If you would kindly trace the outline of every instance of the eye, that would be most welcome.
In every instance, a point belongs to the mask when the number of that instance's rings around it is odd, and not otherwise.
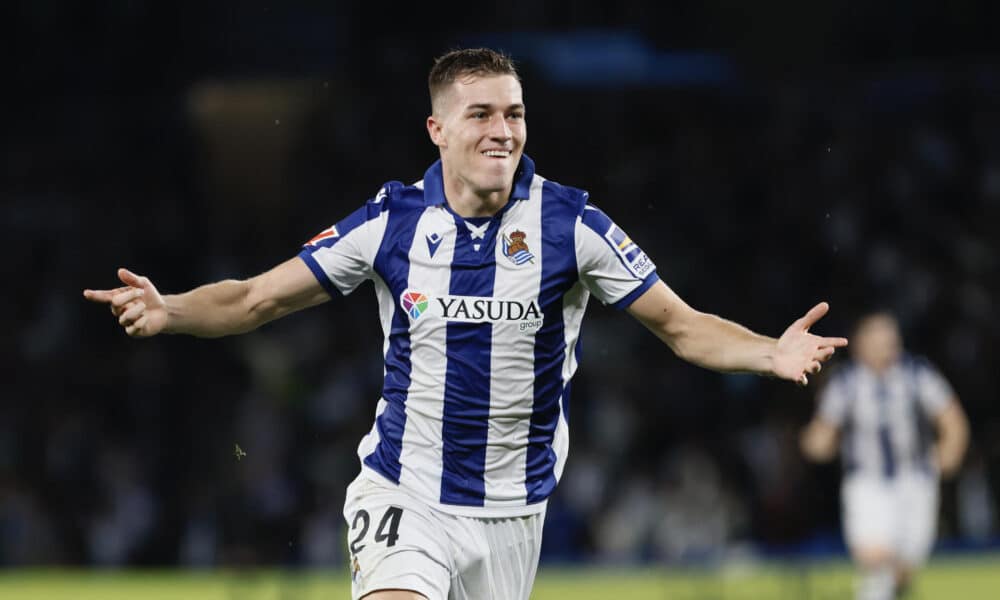
[[[474,119],[481,120],[488,118],[488,114],[484,111],[477,111],[470,114],[470,117]]]
[[[513,120],[522,120],[524,117],[524,113],[519,111],[518,111],[508,114],[507,118]]]

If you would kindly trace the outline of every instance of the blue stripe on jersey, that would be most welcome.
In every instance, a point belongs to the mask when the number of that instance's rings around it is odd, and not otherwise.
[[[543,185],[541,216],[542,244],[541,288],[539,292],[539,304],[544,316],[543,327],[536,333],[534,353],[535,376],[533,412],[530,420],[526,465],[526,487],[528,504],[540,502],[551,494],[556,484],[554,469],[557,458],[551,447],[560,416],[559,401],[562,396],[564,406],[568,412],[569,388],[563,386],[562,373],[566,350],[563,314],[563,297],[578,279],[575,251],[575,225],[582,203],[568,202],[558,196],[566,193],[564,187],[557,191],[556,184],[546,181]]]
[[[642,250],[602,211],[590,205],[583,213],[581,221],[598,235],[615,251],[615,255],[628,272],[632,272],[632,268],[623,259],[618,250],[624,252],[629,260],[633,260]],[[656,283],[659,279],[655,271],[649,273],[639,286],[624,297],[611,305],[615,308],[621,310],[628,307],[643,293]],[[606,234],[610,234],[611,242],[607,239]]]
[[[614,250],[615,246],[609,242],[605,236],[611,230],[621,231],[605,213],[596,207],[588,205],[581,216],[581,220],[582,224],[588,227],[604,240]],[[621,258],[616,251],[615,253],[624,266],[628,267]],[[624,237],[623,231],[621,236]]]
[[[448,322],[446,328],[446,348],[447,360],[442,421],[443,461],[440,498],[441,503],[468,506],[483,506],[485,496],[485,463],[490,405],[490,382],[492,339],[492,324]],[[449,288],[451,295],[488,297],[493,295],[496,268],[494,247],[500,219],[496,218],[490,225],[485,239],[476,242],[483,250],[475,251],[467,226],[458,222]]]
[[[624,297],[611,305],[615,308],[621,310],[628,308],[634,301],[656,283],[660,279],[654,270],[642,282],[642,283]]]
[[[884,478],[894,478],[896,469],[895,466],[895,459],[890,434],[888,408],[889,397],[886,383],[880,378],[876,383],[875,395],[878,403],[879,417],[878,435],[882,458],[883,474]]]
[[[323,268],[315,259],[312,255],[313,250],[308,247],[300,251],[299,256],[305,263],[319,282],[329,295],[333,298],[339,297],[343,295],[337,287],[332,282]]]
[[[328,230],[322,233],[317,238],[325,233],[335,231],[336,235],[325,237],[319,241],[306,243],[298,256],[303,260],[323,287],[332,298],[342,296],[341,292],[330,280],[322,266],[318,263],[312,255],[317,249],[331,247],[340,241],[352,231],[370,220],[377,218],[385,208],[383,204],[370,201],[350,214]]]
[[[883,423],[879,427],[879,439],[883,460],[883,477],[890,479],[895,476],[895,464],[894,455],[891,442],[889,426]]]
[[[376,420],[379,442],[373,452],[364,458],[364,463],[395,483],[399,483],[401,467],[400,461],[403,433],[406,422],[405,405],[411,381],[409,318],[405,311],[395,304],[389,335],[389,345],[385,358],[385,374],[382,395],[386,402],[386,408]],[[393,298],[397,298],[406,289],[409,272],[408,254],[416,231],[416,223],[422,214],[420,210],[390,211],[382,244],[374,262],[374,269],[389,288]]]

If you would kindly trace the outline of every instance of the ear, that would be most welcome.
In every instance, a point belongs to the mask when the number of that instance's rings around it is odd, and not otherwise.
[[[443,122],[433,114],[427,117],[426,125],[429,136],[432,142],[437,146],[442,148],[447,146],[443,135]]]

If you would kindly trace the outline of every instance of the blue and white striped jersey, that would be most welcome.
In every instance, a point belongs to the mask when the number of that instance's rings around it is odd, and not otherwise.
[[[311,240],[299,254],[331,295],[348,294],[367,278],[374,281],[384,335],[384,384],[373,427],[357,448],[365,473],[389,479],[430,504],[453,514],[477,516],[514,516],[540,512],[559,479],[567,456],[570,380],[577,367],[582,317],[591,292],[603,302],[623,309],[658,280],[653,262],[603,212],[587,204],[587,193],[536,176],[533,161],[523,155],[510,202],[493,218],[464,219],[452,211],[445,200],[440,162],[434,163],[416,185],[388,182],[368,204]]]
[[[832,377],[820,396],[819,414],[822,419],[839,427],[841,432],[841,453],[844,469],[848,472],[890,478],[903,469],[918,469],[933,473],[933,464],[930,453],[934,435],[933,420],[947,405],[954,396],[952,388],[940,373],[926,360],[905,356],[881,375],[854,361]]]

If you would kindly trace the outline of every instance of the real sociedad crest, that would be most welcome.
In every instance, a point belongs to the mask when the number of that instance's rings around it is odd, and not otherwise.
[[[524,232],[519,230],[515,230],[507,234],[506,232],[502,237],[502,247],[504,255],[508,257],[515,265],[521,265],[527,262],[533,262],[534,256],[530,251],[528,246],[525,240],[528,235]]]

